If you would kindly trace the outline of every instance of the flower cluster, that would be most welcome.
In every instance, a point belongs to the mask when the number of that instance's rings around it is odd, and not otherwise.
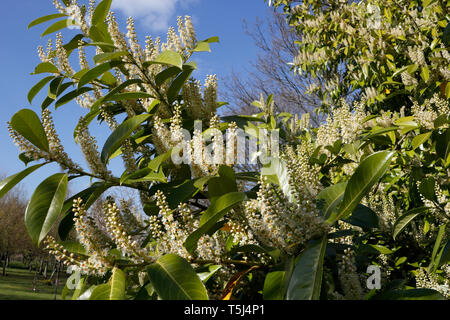
[[[363,130],[365,126],[363,121],[367,116],[364,110],[364,104],[360,102],[355,104],[352,109],[345,101],[342,101],[342,106],[333,110],[331,114],[327,118],[325,123],[319,127],[317,134],[316,145],[325,147],[330,145],[339,140],[344,144],[353,142]]]
[[[259,190],[257,194],[257,199],[248,201],[245,206],[245,214],[248,220],[248,226],[255,239],[264,246],[276,248],[280,249],[283,254],[291,254],[303,246],[309,240],[324,234],[328,231],[328,227],[320,216],[315,203],[315,193],[318,187],[312,183],[308,176],[300,183],[304,188],[302,192],[297,192],[296,188],[290,191],[296,201],[290,201],[279,187],[269,183],[266,177],[262,178],[259,184]],[[296,179],[302,179],[302,176],[296,176]],[[292,171],[300,168],[293,168]]]

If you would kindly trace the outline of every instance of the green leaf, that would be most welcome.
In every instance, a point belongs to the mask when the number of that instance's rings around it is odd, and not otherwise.
[[[60,216],[66,194],[68,182],[68,175],[60,173],[52,176],[43,181],[35,190],[26,209],[25,216],[25,223],[28,233],[35,244],[39,246],[40,243],[46,236]]]
[[[223,267],[220,265],[208,265],[210,266],[203,267],[199,269],[196,269],[197,274],[202,282],[205,283],[219,270]]]
[[[181,73],[182,69],[181,71],[178,67],[171,67],[162,71],[157,75],[155,77],[155,83],[158,87],[162,85],[165,81],[172,77],[176,76]]]
[[[57,77],[50,83],[48,91],[48,97],[53,100],[55,100],[60,90],[60,88],[64,79],[63,77]]]
[[[225,194],[238,191],[235,174],[233,169],[227,166],[222,165],[219,169],[219,177],[213,177],[208,180],[208,196],[211,204],[215,202],[218,198]],[[205,219],[205,216],[202,216],[201,222],[202,224],[202,219]]]
[[[31,88],[29,92],[27,97],[30,104],[32,103],[32,101],[37,94],[42,90],[42,88],[54,78],[54,76],[49,76],[39,81],[36,85]]]
[[[144,67],[145,67],[152,64],[158,64],[174,66],[181,70],[183,69],[183,60],[180,54],[174,51],[170,50],[165,50],[167,51],[164,51],[157,57],[152,61],[151,61],[144,63]]]
[[[198,42],[196,47],[192,50],[195,52],[211,52],[211,50],[210,46],[208,42],[201,41],[199,42]]]
[[[94,57],[93,59],[96,64],[117,59],[122,57],[128,55],[128,52],[124,51],[121,51],[117,52],[112,52],[102,53],[95,56]]]
[[[58,74],[59,72],[58,68],[56,66],[49,62],[43,62],[36,66],[35,70],[33,74],[34,75],[44,73],[54,73]]]
[[[112,3],[112,0],[104,0],[98,4],[93,13],[92,20],[92,25],[95,25],[103,23],[106,19]]]
[[[442,36],[442,40],[445,45],[448,46],[450,45],[450,22],[448,22],[446,28],[445,28]],[[448,88],[449,86],[449,85],[447,86]],[[449,96],[448,94],[447,97]],[[448,83],[450,84],[450,82]]]
[[[418,216],[423,213],[429,210],[428,209],[427,207],[419,207],[421,208],[417,208],[410,210],[398,218],[395,222],[393,228],[393,235],[394,241],[400,233],[408,226],[408,224]]]
[[[144,92],[127,92],[125,93],[118,93],[107,98],[103,101],[115,101],[132,100],[141,99],[150,98],[153,96],[149,94]]]
[[[279,186],[283,192],[283,194],[287,197],[290,202],[296,202],[295,196],[293,191],[289,182],[289,174],[287,170],[286,163],[281,159],[275,158],[271,160],[270,166],[267,165],[263,167],[261,171],[261,175],[267,177],[268,181],[273,183]]]
[[[446,244],[442,249],[442,250],[439,255],[439,260],[438,267],[439,267],[445,264],[449,263],[450,259],[450,240],[448,240]]]
[[[217,199],[203,214],[202,218],[203,222],[199,228],[188,236],[184,244],[184,245],[188,252],[192,253],[196,250],[198,241],[204,234],[208,233],[221,218],[230,210],[234,207],[239,204],[246,199],[245,193],[239,192],[233,192],[224,195]]]
[[[196,47],[195,47],[193,51],[196,52],[211,52],[210,45],[208,44],[212,43],[219,42],[219,37],[215,36],[217,37],[212,37],[198,42]]]
[[[362,161],[350,179],[348,183],[345,191],[343,200],[339,208],[339,212],[335,220],[342,218],[344,219],[350,215],[363,198],[370,190],[374,184],[378,182],[388,169],[392,158],[395,152],[381,151],[369,156]]]
[[[412,289],[408,290],[391,290],[387,291],[375,296],[372,300],[445,300],[445,298],[438,292],[434,290],[430,289]]]
[[[324,256],[328,238],[324,237],[322,239],[313,241],[300,255],[297,260],[298,261],[291,276],[286,298],[288,300],[318,300],[320,296],[320,292],[322,280],[323,265]]]
[[[421,74],[420,72],[421,78],[425,81],[423,82],[427,82],[429,79],[429,70],[427,66],[423,66],[421,69]]]
[[[49,152],[49,144],[42,124],[39,118],[33,110],[27,109],[22,109],[13,116],[11,120],[11,127],[26,139],[38,148],[44,151]]]
[[[283,300],[284,296],[283,290],[286,273],[285,271],[274,271],[267,274],[265,280],[263,290],[263,296],[264,300]]]
[[[131,174],[124,175],[120,180],[120,184],[142,182],[156,181],[161,182],[166,182],[167,180],[162,170],[160,170],[156,171],[156,172],[149,168],[143,168]]]
[[[55,108],[58,108],[68,103],[77,97],[94,89],[87,87],[83,87],[79,89],[76,89],[70,92],[63,96],[58,100],[57,100],[55,104]]]
[[[30,174],[44,165],[46,163],[42,164],[35,165],[24,170],[5,179],[0,182],[0,198],[1,198],[10,190],[21,181]]]
[[[161,165],[166,161],[171,158],[171,150],[169,150],[169,151],[156,157],[150,161],[149,165],[148,163],[148,168],[152,169],[154,171],[158,171]]]
[[[169,101],[169,103],[173,103],[177,98],[180,91],[185,83],[189,78],[194,70],[195,69],[191,66],[186,64],[182,67],[183,71],[171,84],[167,92],[167,96]]]
[[[50,34],[58,31],[67,27],[72,26],[78,26],[78,24],[75,20],[69,19],[63,19],[65,20],[60,20],[56,22],[45,30],[41,35],[41,37],[43,37]]]
[[[182,182],[177,181],[164,184],[156,185],[150,189],[149,193],[154,194],[157,190],[161,190],[166,196],[169,207],[172,210],[177,208],[179,204],[187,201],[194,196],[194,194],[199,190],[194,186],[195,180],[186,180]]]
[[[444,224],[439,227],[439,229],[438,234],[436,238],[435,245],[434,244],[431,260],[431,262],[428,268],[429,273],[431,271],[433,272],[438,268],[439,264],[440,256],[438,260],[437,258],[438,252],[445,235],[445,233],[447,226],[448,225]]]
[[[435,192],[435,181],[434,177],[429,177],[422,179],[422,180],[419,187],[419,192],[427,199],[431,201],[435,201],[437,198]]]
[[[168,254],[158,259],[154,264],[153,264],[147,268],[148,275],[153,286],[159,297],[164,300],[208,300],[208,297],[206,289],[201,280],[189,263],[182,258],[174,254]]]
[[[356,208],[352,213],[350,217],[344,221],[348,223],[363,228],[371,229],[374,228],[378,228],[379,223],[378,222],[378,217],[376,213],[368,207],[365,206],[361,204],[358,204]]]
[[[27,29],[29,29],[34,26],[44,23],[51,20],[68,16],[65,14],[61,14],[61,13],[59,14],[53,14],[41,17],[34,20],[28,25]]]
[[[124,272],[118,268],[114,268],[113,273],[108,283],[100,285],[94,288],[90,297],[89,300],[124,300],[125,298],[126,280],[126,276]]]
[[[96,79],[103,74],[111,69],[120,65],[124,63],[121,61],[111,61],[99,65],[93,68],[88,71],[81,77],[79,81],[78,88],[80,88],[92,81]]]
[[[439,156],[444,160],[444,165],[447,167],[450,163],[450,129],[446,129],[443,133],[439,134],[436,140],[436,151]]]
[[[101,154],[101,158],[102,162],[106,164],[109,158],[122,144],[131,134],[137,128],[145,121],[149,119],[152,116],[148,114],[141,114],[143,115],[138,115],[132,118],[127,120],[117,127],[115,131],[111,134],[105,143],[102,150]]]
[[[419,147],[419,146],[423,144],[429,139],[432,134],[432,131],[425,133],[415,136],[412,141],[412,145],[413,149],[411,150],[414,150]]]
[[[109,99],[116,94],[121,92],[122,90],[131,85],[136,84],[142,83],[142,80],[138,79],[132,79],[126,81],[113,89],[107,94],[103,97],[97,100],[91,107],[91,112],[95,110],[96,111],[101,104],[105,102]]]
[[[335,218],[331,215],[336,212],[336,209],[343,198],[347,184],[347,182],[342,182],[331,186],[324,189],[319,193],[318,197],[320,205],[320,210],[323,217],[333,219]]]

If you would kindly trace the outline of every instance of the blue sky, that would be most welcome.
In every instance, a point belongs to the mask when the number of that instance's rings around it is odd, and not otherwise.
[[[203,81],[206,74],[217,74],[220,83],[233,70],[241,70],[249,65],[250,61],[254,59],[257,51],[250,37],[245,34],[242,23],[243,18],[251,23],[258,17],[264,18],[269,9],[263,0],[113,0],[113,8],[123,24],[129,15],[137,16],[136,27],[142,44],[146,35],[164,36],[168,26],[176,26],[176,16],[181,15],[191,15],[199,40],[219,35],[220,43],[212,45],[212,53],[200,53],[193,57],[200,68],[195,77]],[[40,61],[36,53],[37,46],[46,44],[47,38],[41,39],[40,35],[47,26],[42,24],[27,31],[27,25],[36,18],[56,12],[50,0],[22,0],[4,2],[0,15],[0,39],[2,39],[2,49],[0,53],[1,73],[0,82],[1,94],[0,105],[1,109],[0,118],[1,163],[0,174],[10,175],[25,169],[24,165],[18,158],[19,153],[9,137],[6,124],[17,111],[25,107],[40,113],[40,105],[44,98],[45,94],[38,95],[31,106],[27,100],[27,94],[30,88],[43,77],[29,75]],[[85,165],[84,159],[73,141],[72,135],[77,119],[88,111],[71,102],[56,111],[51,107],[57,130],[69,155],[78,163]],[[59,172],[59,166],[49,165],[34,173],[26,179],[22,185],[29,196],[40,182],[52,174]],[[100,149],[107,137],[107,132],[95,124],[91,126],[91,133],[97,137]],[[89,180],[78,180],[70,186],[72,192],[78,191],[89,185]],[[69,30],[64,33],[66,42],[77,32]],[[113,169],[121,168],[117,163],[112,163]]]

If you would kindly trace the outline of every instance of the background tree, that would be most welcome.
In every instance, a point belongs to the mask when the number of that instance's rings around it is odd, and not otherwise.
[[[3,197],[0,200],[0,253],[3,259],[3,266],[2,273],[4,277],[6,274],[6,269],[12,256],[16,254],[24,254],[35,249],[27,233],[24,223],[24,214],[27,203],[27,200],[24,193],[20,187],[9,192]]]
[[[265,96],[274,95],[274,108],[279,112],[288,112],[299,115],[310,112],[312,124],[316,126],[319,124],[319,116],[312,111],[320,107],[321,101],[316,95],[307,93],[310,89],[319,85],[319,80],[313,77],[292,72],[292,62],[298,54],[298,48],[296,44],[297,35],[294,29],[288,24],[284,15],[271,9],[263,19],[258,19],[251,28],[244,19],[244,28],[247,34],[251,38],[258,49],[258,53],[250,68],[240,72],[233,71],[231,75],[224,84],[221,94],[229,104],[227,113],[240,114],[253,114],[261,111],[253,105],[253,101],[259,101],[261,93]]]

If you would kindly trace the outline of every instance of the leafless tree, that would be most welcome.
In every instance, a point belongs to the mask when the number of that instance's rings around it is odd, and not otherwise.
[[[289,64],[297,54],[296,44],[297,36],[291,29],[282,14],[271,10],[264,21],[258,18],[250,30],[248,24],[244,19],[244,27],[247,35],[251,37],[258,49],[258,56],[249,69],[239,72],[233,71],[230,77],[225,82],[225,88],[221,94],[224,99],[230,103],[227,109],[226,114],[250,114],[258,112],[251,104],[254,100],[259,100],[261,92],[264,96],[274,94],[275,107],[277,111],[295,114],[311,113],[311,120],[313,125],[319,125],[319,117],[311,111],[321,106],[321,100],[316,96],[307,93],[310,85],[315,84],[320,85],[319,80],[293,73]]]

